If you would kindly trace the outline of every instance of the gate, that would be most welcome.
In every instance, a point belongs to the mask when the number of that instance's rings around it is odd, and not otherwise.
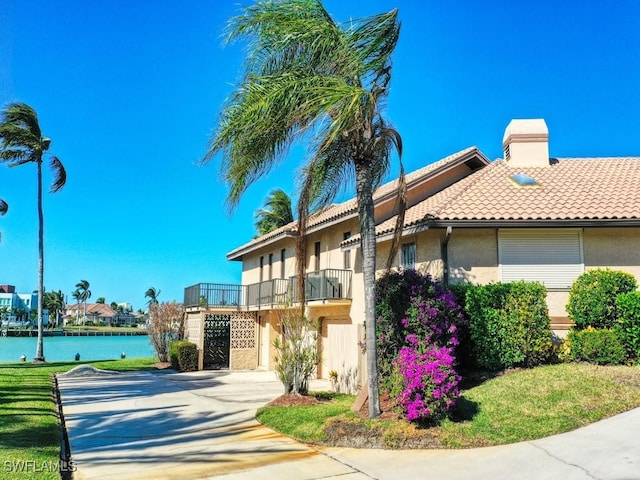
[[[204,324],[204,354],[203,365],[205,369],[225,369],[229,368],[230,354],[230,335],[231,315],[227,314],[206,314]]]

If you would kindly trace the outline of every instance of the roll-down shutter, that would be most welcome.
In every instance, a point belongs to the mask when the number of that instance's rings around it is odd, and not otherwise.
[[[514,230],[499,230],[499,258],[501,273],[501,281],[506,282],[518,280],[537,281],[542,283],[549,289],[569,289],[574,281],[584,270],[581,235],[580,230]]]

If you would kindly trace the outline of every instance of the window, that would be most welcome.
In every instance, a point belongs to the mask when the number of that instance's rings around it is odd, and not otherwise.
[[[402,245],[401,258],[401,265],[403,269],[415,269],[415,258],[416,248],[415,243],[407,243]]]
[[[264,268],[264,258],[262,255],[260,258],[259,281],[260,282],[264,281],[263,280]]]
[[[314,249],[314,271],[319,271],[320,269],[320,259],[321,243],[319,242],[315,242]]]
[[[563,290],[568,290],[577,277],[584,272],[584,267],[581,231],[577,229],[511,229],[498,231],[498,250],[501,281],[505,282],[521,280],[542,282],[548,289]]]
[[[270,253],[268,259],[268,280],[271,280],[272,278],[273,259],[273,255],[274,254]]]
[[[346,270],[351,269],[351,250],[347,250],[343,252],[343,268]],[[351,237],[351,233],[346,231],[343,235],[343,240],[347,240]]]
[[[281,249],[280,256],[280,278],[284,279],[285,277],[285,261],[286,249]]]

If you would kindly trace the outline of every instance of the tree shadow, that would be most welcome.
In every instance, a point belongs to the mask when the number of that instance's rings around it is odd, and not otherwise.
[[[457,399],[455,407],[451,410],[450,415],[450,419],[454,422],[459,423],[473,420],[476,415],[480,412],[480,405],[476,402],[467,399],[463,394]]]

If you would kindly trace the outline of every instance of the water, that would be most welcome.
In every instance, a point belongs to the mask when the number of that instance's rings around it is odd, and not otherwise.
[[[55,337],[44,337],[44,356],[47,361],[75,361],[75,355],[79,352],[81,360],[105,360],[120,359],[123,352],[126,354],[126,358],[155,357],[155,352],[146,335],[139,336],[123,336]],[[36,351],[37,337],[0,337],[0,362],[19,362],[22,355],[26,356],[27,361],[32,361]]]

